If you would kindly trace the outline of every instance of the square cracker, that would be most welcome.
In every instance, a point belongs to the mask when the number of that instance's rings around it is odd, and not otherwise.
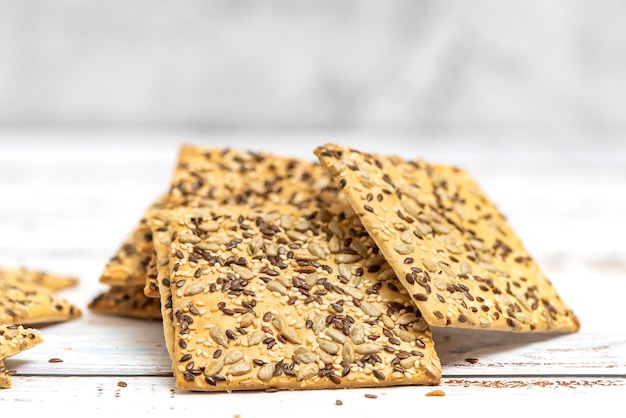
[[[235,150],[230,148],[210,148],[185,145],[181,147],[177,165],[172,178],[170,191],[162,209],[214,207],[218,205],[239,205],[252,207],[269,203],[299,205],[306,205],[332,198],[336,192],[336,188],[326,170],[317,162],[265,153]],[[151,261],[148,264],[146,285],[144,291],[149,297],[159,297],[158,270],[156,263],[156,254],[153,250]],[[155,213],[155,207],[147,213]]]
[[[53,291],[33,281],[27,280],[22,276],[0,275],[0,324],[19,324],[23,325],[62,322],[80,317],[83,313],[79,308]]]
[[[177,388],[198,391],[343,388],[406,385],[435,385],[440,382],[441,370],[430,329],[404,289],[398,289],[396,277],[346,202],[328,210],[312,207],[267,204],[263,207],[227,206],[206,210],[203,215],[171,221],[167,227],[171,237],[169,262],[173,318],[173,370]]]
[[[170,193],[160,206],[149,209],[144,217],[151,230],[152,240],[152,256],[148,265],[144,293],[150,297],[157,297],[161,299],[162,314],[166,344],[171,357],[173,336],[171,291],[169,280],[169,233],[166,224],[173,219],[189,217],[198,209],[223,205],[231,205],[257,207],[270,203],[298,206],[327,206],[334,200],[337,189],[326,169],[318,162],[271,154],[236,150],[228,148],[205,148],[186,145],[181,148],[177,165],[172,178]]]
[[[146,218],[143,216],[133,230],[126,236],[121,244],[116,250],[114,255],[107,261],[99,278],[99,282],[105,284],[112,286],[128,286],[145,284],[146,280],[146,275],[152,252],[152,235]],[[150,207],[156,207],[155,204]]]
[[[140,319],[148,319],[161,320],[161,314],[160,299],[145,297],[143,285],[128,285],[126,286],[111,286],[105,291],[96,296],[88,305],[89,310],[96,313],[114,315]]]
[[[0,325],[0,388],[10,388],[12,384],[10,372],[4,364],[4,359],[15,355],[43,342],[40,332],[36,329],[30,328],[25,328],[20,325]]]
[[[226,148],[201,147],[183,144],[180,149],[175,169],[170,182],[169,190],[147,209],[137,226],[125,240],[105,267],[99,279],[101,283],[120,286],[144,283],[145,287],[144,291],[147,296],[158,298],[158,286],[155,282],[155,266],[151,264],[153,253],[152,238],[147,214],[157,209],[171,209],[179,207],[211,207],[223,204],[230,204],[254,206],[269,201],[277,203],[303,204],[313,198],[317,198],[321,190],[328,188],[332,181],[325,169],[316,161],[310,161],[264,153]]]
[[[373,155],[333,144],[327,144],[314,150],[322,164],[328,168],[367,230],[430,325],[523,332],[576,332],[580,327],[578,319],[562,299],[500,212],[465,170],[449,166],[433,165],[421,160],[408,161],[396,156]]]
[[[61,290],[78,285],[79,279],[74,276],[58,274],[46,271],[32,269],[24,267],[4,267],[0,269],[0,281],[6,278],[20,282],[24,282],[35,283],[51,290]]]

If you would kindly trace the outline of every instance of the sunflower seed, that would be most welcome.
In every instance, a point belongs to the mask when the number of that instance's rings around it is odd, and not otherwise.
[[[218,344],[224,347],[228,347],[229,341],[224,330],[218,327],[213,327],[209,329],[209,333],[212,339]]]
[[[356,353],[364,355],[378,353],[382,348],[383,347],[379,345],[374,343],[365,343],[360,345],[359,345],[355,348]]]
[[[313,362],[314,363],[310,363],[306,364],[302,367],[300,369],[297,374],[297,380],[300,381],[309,379],[317,375],[319,371],[319,367],[317,363]]]
[[[261,380],[265,382],[269,382],[272,378],[274,374],[275,370],[275,364],[273,363],[266,363],[260,368],[257,374],[257,377]]]
[[[336,344],[327,340],[322,339],[318,339],[318,343],[320,348],[325,352],[329,354],[336,354],[339,350],[339,346]]]
[[[246,362],[241,362],[232,366],[227,370],[227,374],[234,376],[239,376],[244,375],[248,373],[252,370],[252,368],[250,364]]]

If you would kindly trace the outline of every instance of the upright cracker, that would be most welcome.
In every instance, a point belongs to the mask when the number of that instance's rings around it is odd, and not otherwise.
[[[83,314],[79,308],[64,298],[59,296],[51,290],[36,283],[7,275],[0,276],[0,324],[18,324],[25,325],[67,321],[79,317]]]
[[[143,291],[145,295],[150,298],[160,298],[158,283],[157,253],[154,247],[154,242],[155,238],[153,233],[153,239],[151,255],[150,259],[147,266],[146,273],[146,278]]]
[[[173,175],[169,194],[160,207],[149,210],[147,216],[159,209],[196,208],[230,205],[257,206],[268,202],[295,205],[306,205],[326,200],[334,195],[336,188],[326,170],[317,162],[265,153],[237,150],[230,148],[210,148],[185,145],[181,147],[177,165]],[[144,291],[149,297],[159,297],[158,269],[149,263],[146,284]]]
[[[146,219],[142,217],[137,225],[125,238],[120,246],[115,252],[114,256],[108,260],[99,278],[99,282],[105,284],[113,286],[121,286],[145,284],[147,267],[151,257],[152,249],[152,239],[151,232]]]
[[[431,165],[423,161],[408,161],[395,156],[372,155],[332,144],[316,148],[315,153],[332,174],[359,216],[363,224],[430,325],[526,332],[576,332],[580,326],[577,318],[561,299],[555,289],[504,218],[474,180],[463,170],[452,167]]]
[[[211,148],[186,145],[181,147],[177,165],[172,178],[165,208],[188,207],[211,207],[222,204],[253,206],[267,202],[282,203],[295,205],[307,203],[318,198],[319,192],[327,188],[331,183],[331,178],[319,162],[267,153],[237,150],[232,148]]]
[[[169,262],[174,320],[173,369],[177,388],[198,391],[253,390],[273,388],[280,389],[307,389],[439,384],[441,376],[440,362],[435,351],[430,329],[404,289],[397,289],[395,276],[349,206],[329,211],[314,207],[266,204],[262,207],[231,206],[208,209],[204,215],[171,222],[168,227],[171,237]]]
[[[168,263],[169,257],[169,235],[167,227],[168,220],[189,217],[197,208],[214,207],[221,205],[237,205],[254,207],[271,203],[292,205],[296,207],[309,206],[329,206],[337,191],[328,172],[317,162],[270,154],[236,150],[228,148],[211,148],[188,146],[182,146],[178,161],[172,180],[169,197],[161,207],[150,209],[145,216],[151,229],[153,249],[153,255],[148,266],[145,294],[152,297],[160,297],[164,324],[165,339],[171,355],[172,349],[172,325],[171,294]]]
[[[0,282],[5,278],[21,282],[35,283],[51,290],[60,290],[75,286],[79,281],[78,277],[74,276],[58,274],[51,272],[22,267],[5,267],[0,269]]]
[[[155,272],[150,266],[153,251],[151,231],[148,223],[147,214],[156,209],[171,209],[181,207],[210,207],[222,204],[255,205],[268,201],[281,202],[293,204],[303,204],[312,198],[317,198],[319,193],[312,195],[310,191],[320,192],[331,184],[330,176],[318,162],[249,151],[243,151],[230,148],[217,148],[182,145],[179,154],[168,192],[146,210],[137,226],[118,249],[114,257],[107,263],[99,281],[106,284],[120,286],[143,283],[145,287],[145,294],[150,297],[159,298],[155,277],[148,277],[148,271]]]
[[[143,285],[128,285],[126,286],[111,286],[105,291],[96,296],[88,305],[88,309],[96,313],[114,315],[134,318],[139,319],[148,319],[161,320],[161,309],[159,299],[145,297]]]
[[[20,325],[0,325],[0,388],[10,388],[12,385],[11,376],[9,371],[4,364],[4,359],[13,356],[38,344],[44,342],[38,329],[26,328]]]
[[[163,323],[164,336],[167,349],[171,359],[173,360],[173,347],[174,333],[172,303],[172,292],[170,280],[169,259],[169,255],[171,243],[171,233],[169,229],[170,222],[197,216],[201,216],[203,210],[184,207],[182,208],[167,210],[155,210],[149,213],[147,217],[150,223],[153,237],[154,256],[151,262],[152,270],[149,274],[154,275],[154,279],[151,283],[151,286],[156,286],[160,298],[161,316]]]

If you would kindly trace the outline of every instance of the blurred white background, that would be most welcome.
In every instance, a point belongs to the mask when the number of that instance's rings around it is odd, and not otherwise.
[[[137,129],[213,131],[233,130],[266,131],[303,129],[389,131],[451,132],[496,138],[522,133],[528,138],[584,135],[595,140],[617,141],[626,130],[626,2],[619,0],[477,0],[473,1],[431,0],[210,0],[156,1],[0,0],[0,129]]]

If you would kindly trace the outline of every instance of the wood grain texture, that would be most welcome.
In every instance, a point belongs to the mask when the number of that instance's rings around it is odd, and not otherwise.
[[[342,133],[213,134],[88,133],[56,132],[30,133],[5,131],[0,133],[0,265],[23,265],[79,276],[79,286],[59,292],[86,312],[79,320],[40,327],[45,342],[6,361],[7,367],[16,371],[11,389],[0,391],[1,412],[28,407],[34,411],[69,405],[79,411],[192,411],[207,405],[208,396],[175,390],[160,322],[93,314],[86,309],[90,300],[106,288],[97,281],[105,263],[147,207],[166,188],[181,143],[215,146],[228,145],[313,159],[312,148],[329,140],[364,149],[424,158],[467,168],[502,210],[562,296],[578,315],[583,328],[573,335],[535,334],[527,335],[434,328],[434,336],[443,371],[443,398],[424,396],[431,388],[394,388],[306,393],[210,394],[211,410],[219,416],[264,416],[257,406],[275,405],[272,416],[286,415],[289,409],[315,405],[320,412],[378,416],[403,410],[407,397],[420,404],[420,411],[435,413],[441,407],[460,411],[459,403],[477,407],[497,395],[501,401],[519,402],[527,399],[551,401],[555,396],[571,411],[584,410],[587,401],[599,395],[608,401],[621,399],[626,388],[626,325],[620,312],[626,290],[626,251],[622,237],[626,236],[626,143],[606,137],[599,148],[593,141],[578,134],[565,149],[559,141],[544,137],[524,142],[514,135],[496,143],[480,137],[444,136],[435,141],[416,141],[413,136]],[[364,393],[377,393],[377,399],[365,399]],[[336,398],[344,401],[342,406],[335,405]],[[52,358],[62,359],[59,363],[48,362]],[[123,379],[129,386],[116,386]]]

